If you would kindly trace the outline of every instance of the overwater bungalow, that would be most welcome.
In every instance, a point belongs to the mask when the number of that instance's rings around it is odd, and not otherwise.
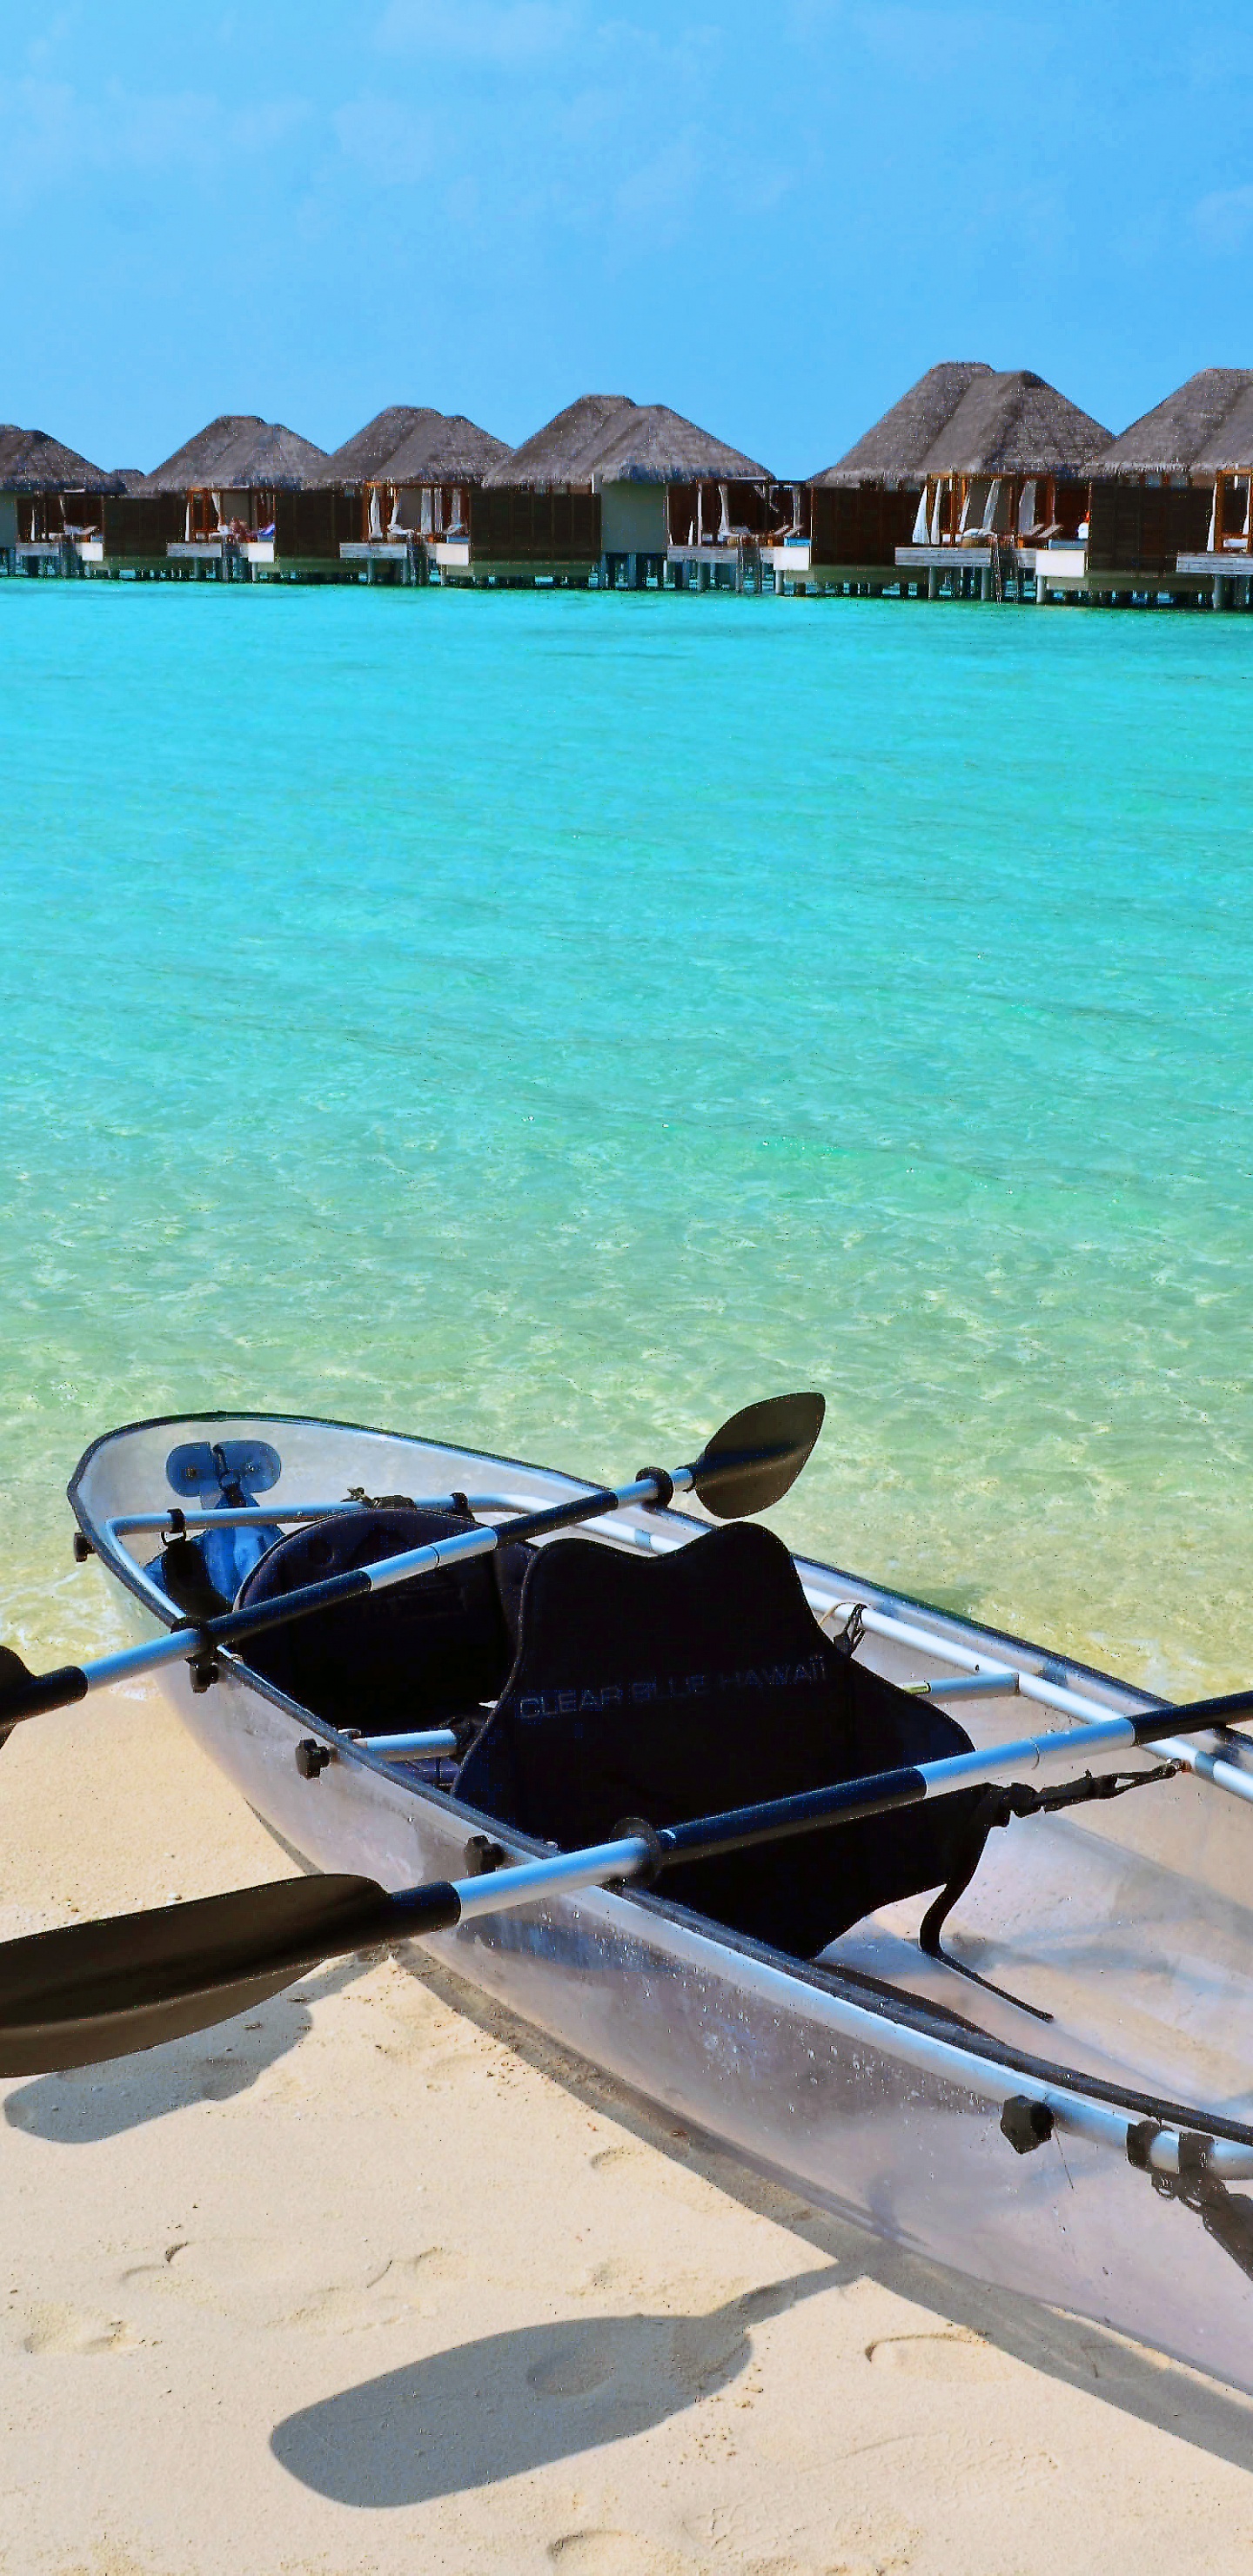
[[[125,562],[158,564],[175,571],[265,575],[282,571],[311,578],[336,577],[350,503],[338,491],[324,487],[326,452],[280,424],[247,415],[221,415],[145,477],[138,489],[111,505],[105,522],[105,568]]]
[[[106,497],[124,489],[122,477],[98,467],[45,432],[0,424],[0,561],[7,570],[75,569],[84,547],[99,536]]]
[[[384,415],[330,458],[326,478],[342,477],[349,452],[390,419],[402,424],[390,445],[380,433],[368,466],[351,486],[359,500],[360,522],[356,537],[340,546],[345,561],[365,562],[372,572],[389,557],[420,558],[419,578],[432,561],[443,571],[462,571],[469,565],[469,495],[509,453],[508,445],[465,417],[425,409]]]
[[[927,474],[927,461],[974,382],[995,372],[983,362],[942,362],[929,369],[836,463],[801,487],[786,540],[771,553],[777,581],[805,576],[807,586],[878,590],[897,581],[896,549],[914,540]]]
[[[767,469],[662,405],[639,405],[629,397],[586,395],[492,467],[470,498],[470,543],[465,575],[473,579],[625,582],[630,586],[683,578],[688,565],[708,578],[719,561],[734,573],[742,548],[759,543],[769,524],[770,477]]]
[[[1084,560],[1084,588],[1097,595],[1211,597],[1214,605],[1249,604],[1253,563],[1253,369],[1211,368],[1199,371],[1123,433],[1098,459],[1090,529]]]
[[[1001,598],[1011,584],[1021,597],[1026,578],[1036,581],[1038,597],[1051,574],[1052,548],[1065,550],[1087,539],[1095,460],[1110,444],[1108,430],[1032,371],[978,371],[921,461],[922,482],[911,539],[896,548],[897,568],[903,575],[926,576],[929,597],[941,589]]]

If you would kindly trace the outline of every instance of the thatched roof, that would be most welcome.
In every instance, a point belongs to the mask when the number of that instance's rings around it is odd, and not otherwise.
[[[931,367],[832,467],[812,478],[815,487],[850,486],[869,481],[894,486],[922,482],[924,458],[945,429],[974,380],[991,376],[993,372],[984,362],[944,362]]]
[[[639,408],[626,396],[583,395],[512,452],[506,454],[483,478],[486,487],[523,487],[540,490],[589,485],[603,453],[623,421]]]
[[[385,480],[397,486],[431,484],[481,483],[510,453],[507,445],[462,415],[444,416],[434,412],[412,430],[388,461]]]
[[[1106,430],[1030,370],[994,371],[982,364],[953,364],[933,368],[841,461],[815,480],[821,485],[878,481],[888,485],[921,485],[928,475],[1079,474],[1109,444]]]
[[[256,415],[222,415],[147,476],[142,489],[145,494],[178,493],[199,489],[244,490],[258,488],[299,489],[325,481],[326,453],[279,423],[268,423]]]
[[[67,492],[114,493],[123,490],[120,478],[101,469],[45,432],[0,424],[0,489],[12,492],[37,493]]]
[[[139,492],[147,483],[148,478],[144,469],[136,468],[121,468],[116,470],[112,479],[124,494],[129,495]]]
[[[1024,369],[976,376],[922,460],[924,474],[1002,475],[1080,475],[1110,442],[1106,429],[1038,376]]]
[[[1212,368],[1201,370],[1134,423],[1098,459],[1101,475],[1131,476],[1143,473],[1187,474],[1203,480],[1219,471],[1253,471],[1253,370]]]
[[[595,474],[598,484],[626,481],[667,484],[693,482],[700,479],[735,481],[769,481],[769,470],[662,404],[633,407],[620,424],[596,464]]]
[[[395,405],[383,410],[329,456],[325,476],[326,483],[345,486],[382,479],[391,458],[412,434],[439,422],[443,417],[435,408]]]

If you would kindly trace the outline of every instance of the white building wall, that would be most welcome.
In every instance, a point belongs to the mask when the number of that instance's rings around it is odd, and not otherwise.
[[[664,554],[668,540],[667,517],[667,487],[659,484],[636,482],[619,482],[602,485],[602,550],[608,554]]]

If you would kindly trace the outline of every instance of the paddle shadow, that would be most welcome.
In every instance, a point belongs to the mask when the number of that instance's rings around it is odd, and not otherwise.
[[[751,2328],[835,2284],[839,2271],[822,2267],[773,2283],[704,2314],[573,2317],[488,2336],[406,2365],[300,2410],[277,2425],[270,2439],[275,2459],[308,2489],[342,2504],[372,2508],[408,2506],[483,2487],[650,2429],[738,2376],[751,2358]]]
[[[299,1980],[299,1995],[279,1995],[245,2017],[238,2017],[207,2032],[103,2064],[40,2077],[10,2091],[2,2105],[8,2126],[53,2144],[96,2145],[200,2102],[224,2102],[251,2089],[261,2074],[291,2051],[313,2026],[309,2005],[338,1991],[361,1972],[361,1961],[351,1960],[329,1971]]]

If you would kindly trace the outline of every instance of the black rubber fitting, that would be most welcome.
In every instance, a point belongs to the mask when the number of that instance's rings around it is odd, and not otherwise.
[[[474,1834],[466,1843],[463,1856],[467,1874],[472,1877],[491,1874],[508,1864],[510,1856],[503,1844],[486,1834]]]
[[[1130,2125],[1127,2132],[1126,2151],[1128,2163],[1136,2169],[1150,2171],[1150,2153],[1153,2145],[1162,2132],[1162,2124],[1151,2118],[1146,2118]]]
[[[95,1554],[94,1543],[80,1530],[76,1530],[73,1537],[73,1553],[75,1562],[79,1564],[84,1563]]]
[[[331,1748],[312,1738],[306,1738],[297,1743],[295,1754],[296,1767],[303,1778],[312,1780],[318,1778],[333,1758]]]
[[[635,1481],[642,1481],[645,1477],[653,1480],[657,1489],[654,1498],[644,1504],[643,1508],[653,1511],[663,1511],[669,1508],[674,1496],[675,1489],[673,1479],[665,1469],[657,1466],[645,1466],[637,1469]]]
[[[629,1839],[643,1840],[648,1846],[649,1858],[643,1867],[631,1873],[629,1880],[606,1882],[611,1885],[652,1886],[664,1865],[665,1850],[657,1831],[646,1819],[628,1816],[615,1824],[608,1839],[613,1842]]]
[[[1019,2095],[1008,2098],[1003,2106],[999,2123],[1001,2131],[1018,2155],[1029,2154],[1045,2144],[1053,2136],[1055,2125],[1054,2114],[1047,2105],[1032,2097]]]

